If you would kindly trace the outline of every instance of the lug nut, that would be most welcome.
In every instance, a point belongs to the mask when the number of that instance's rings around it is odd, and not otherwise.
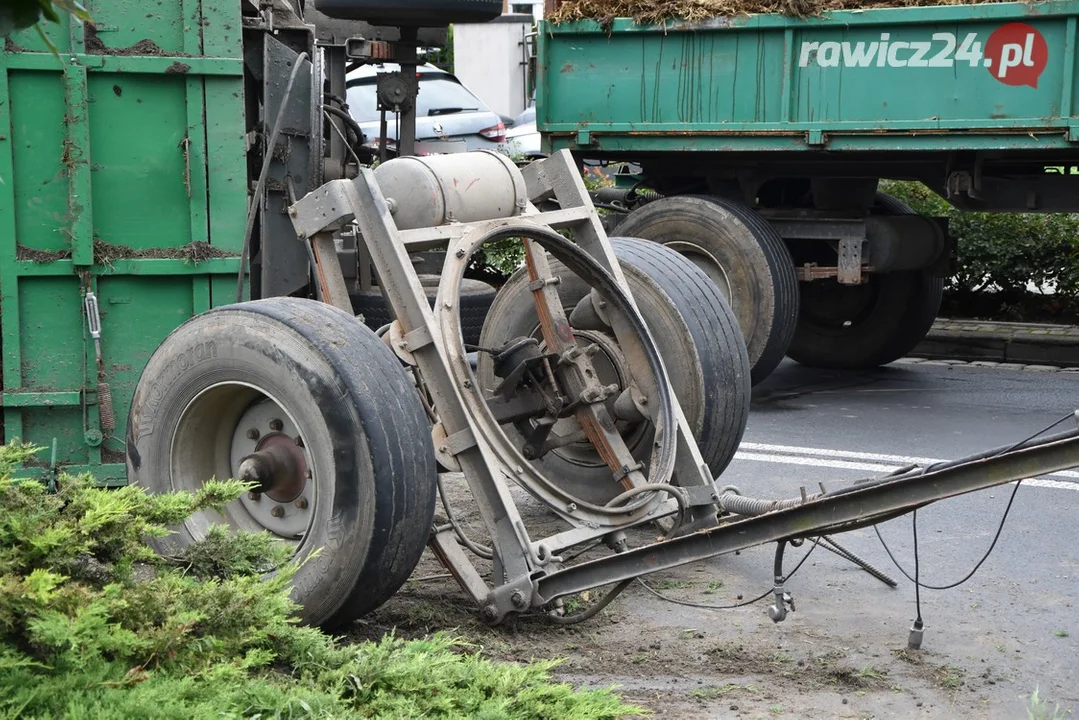
[[[271,515],[276,518],[281,518],[284,514],[284,509],[281,505],[276,505],[271,511]]]
[[[308,501],[305,497],[301,497],[294,502],[295,507],[302,510],[307,509],[309,505]]]
[[[249,500],[257,502],[261,500],[261,494],[257,492],[249,492],[247,496]]]
[[[260,436],[259,430],[255,428],[252,428],[246,431],[246,437],[251,440],[257,440]]]
[[[279,419],[272,419],[269,423],[270,429],[274,431],[281,431],[283,428],[283,422]]]

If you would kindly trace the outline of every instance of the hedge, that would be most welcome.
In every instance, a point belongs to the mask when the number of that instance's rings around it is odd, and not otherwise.
[[[1026,319],[1018,316],[1033,313],[1046,316],[1074,314],[1079,307],[1079,214],[993,213],[960,211],[920,183],[904,182],[882,183],[882,190],[906,203],[921,214],[948,217],[951,233],[958,241],[959,270],[945,285],[952,304],[967,305],[971,315],[984,315],[994,304],[1011,317],[1000,319]],[[1028,285],[1032,285],[1045,295],[1028,291]]]

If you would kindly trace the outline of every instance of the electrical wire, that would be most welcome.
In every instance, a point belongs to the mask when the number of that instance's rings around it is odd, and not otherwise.
[[[554,612],[548,614],[548,619],[552,622],[559,625],[571,625],[583,622],[595,616],[620,594],[636,577],[621,581],[601,600],[584,612],[571,616],[561,616],[554,614]]]
[[[308,58],[307,52],[301,52],[296,58],[286,86],[284,90],[272,130],[266,146],[263,162],[249,208],[240,259],[237,279],[236,298],[237,303],[242,302],[242,297],[244,273],[252,238],[255,218],[261,203],[270,164],[273,158],[274,150],[279,135],[294,83],[304,63]]]
[[[336,124],[328,111],[332,107],[323,105],[324,115],[331,126],[341,139],[348,151],[356,162],[358,167],[364,166],[357,153],[352,146],[344,132]]]
[[[775,588],[770,588],[762,594],[750,600],[731,605],[713,605],[680,600],[664,595],[650,586],[639,578],[636,578],[640,585],[652,594],[660,599],[674,604],[701,609],[724,610],[735,609],[753,604],[773,594]],[[791,572],[784,577],[784,581],[791,579],[818,546],[820,538],[815,538],[811,547]]]
[[[474,542],[467,537],[461,528],[455,514],[452,510],[447,497],[444,487],[441,473],[436,474],[436,482],[439,495],[448,519],[455,533],[462,544],[473,553],[482,558],[489,560],[493,559],[493,552],[491,548],[482,545]]]
[[[916,517],[916,509],[913,515],[915,573],[913,577],[899,563],[885,541],[877,525],[873,526],[876,534],[891,561],[906,578],[915,584],[916,589],[939,590],[947,590],[952,589],[970,580],[992,553],[1000,537],[1022,481],[1018,480],[1014,487],[990,546],[982,557],[968,574],[958,581],[943,585],[931,585],[920,581],[919,572]],[[1027,438],[990,457],[995,457],[1012,451],[1031,441],[1059,425],[1074,417],[1074,412],[1068,414]],[[933,466],[929,465],[923,470],[923,474],[931,470]]]

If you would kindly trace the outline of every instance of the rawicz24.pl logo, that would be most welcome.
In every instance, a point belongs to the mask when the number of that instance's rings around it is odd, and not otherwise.
[[[1007,85],[1037,87],[1038,80],[1048,64],[1048,45],[1041,32],[1026,23],[1016,22],[1003,25],[993,32],[983,44],[975,32],[969,33],[960,41],[955,33],[939,32],[924,41],[892,41],[890,32],[881,33],[879,40],[851,42],[803,42],[800,49],[799,66],[862,68],[876,67],[909,68],[951,68],[966,63],[971,67],[984,67],[997,80]]]

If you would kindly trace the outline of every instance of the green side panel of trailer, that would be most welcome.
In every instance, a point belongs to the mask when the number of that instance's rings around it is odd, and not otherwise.
[[[547,151],[563,149],[641,153],[657,151],[819,151],[870,152],[975,150],[992,151],[1069,149],[1079,147],[1079,111],[1076,107],[1076,52],[1079,1],[1050,1],[843,11],[804,20],[774,15],[720,17],[698,23],[670,22],[661,26],[644,26],[619,18],[609,28],[590,21],[540,26],[537,123]]]
[[[70,471],[90,471],[105,485],[126,482],[124,434],[131,397],[143,366],[162,339],[191,315],[232,301],[245,227],[247,203],[240,5],[233,0],[94,0],[86,5],[94,21],[92,27],[69,21],[42,26],[59,53],[55,56],[33,29],[10,36],[0,57],[0,320],[2,437],[44,447],[35,472],[44,475],[61,466]],[[87,290],[96,296],[100,313],[100,369],[84,303]],[[116,429],[102,428],[99,381],[109,388]]]

